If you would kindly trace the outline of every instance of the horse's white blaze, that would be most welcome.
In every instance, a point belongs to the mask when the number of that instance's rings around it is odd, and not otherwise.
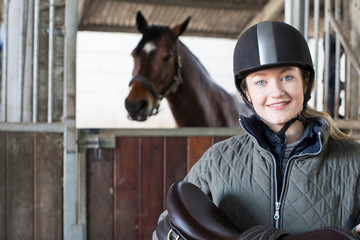
[[[150,53],[152,51],[156,50],[156,46],[154,42],[150,41],[151,42],[147,42],[144,46],[143,51],[147,52],[145,53]]]

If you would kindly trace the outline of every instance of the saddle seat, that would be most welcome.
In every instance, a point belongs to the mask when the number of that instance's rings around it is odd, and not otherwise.
[[[212,239],[233,240],[237,238],[240,234],[233,225],[202,190],[189,182],[182,181],[178,182],[175,182],[170,188],[167,195],[166,204],[169,214],[163,221],[163,226],[158,226],[157,233],[159,228],[163,228],[162,235],[166,234],[169,237],[166,239],[171,239],[168,232],[164,229],[169,229],[169,225],[172,227],[173,231],[170,235],[180,235],[179,239],[186,239],[207,240]],[[177,228],[180,232],[174,232]],[[158,238],[162,240],[167,238]]]

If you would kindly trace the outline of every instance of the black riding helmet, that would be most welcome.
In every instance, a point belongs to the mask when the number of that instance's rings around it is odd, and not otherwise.
[[[243,99],[248,106],[256,113],[241,87],[241,83],[246,76],[251,73],[260,70],[278,66],[296,66],[310,73],[307,91],[304,97],[303,109],[301,113],[289,121],[277,135],[283,136],[290,125],[296,120],[301,120],[305,112],[307,103],[311,97],[311,90],[314,79],[314,70],[310,52],[306,41],[300,32],[292,26],[282,22],[270,21],[265,21],[257,24],[249,28],[239,39],[235,47],[233,59],[233,69],[235,80],[235,84]]]

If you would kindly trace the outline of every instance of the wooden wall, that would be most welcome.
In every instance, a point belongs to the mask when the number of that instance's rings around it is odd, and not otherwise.
[[[191,167],[211,145],[228,137],[203,137],[116,137],[116,149],[104,150],[87,149],[87,239],[133,239],[151,239],[152,233],[156,227],[158,217],[165,208],[165,199],[167,191],[172,183],[183,178]],[[0,132],[0,240],[11,239],[34,240],[58,240],[63,239],[63,135],[59,133],[34,133]]]
[[[20,239],[24,240],[37,239],[52,240],[63,239],[63,189],[62,185],[63,171],[63,136],[59,133],[10,133],[0,132],[0,240],[11,239]]]
[[[165,208],[165,199],[167,191],[172,183],[183,178],[191,167],[211,145],[228,137],[203,137],[117,137],[116,142],[116,148],[112,150],[101,150],[101,156],[99,160],[99,151],[90,149],[87,152],[87,210],[87,238],[91,240],[100,239],[104,240],[117,239],[140,239],[149,240],[157,224],[157,220],[160,214]]]

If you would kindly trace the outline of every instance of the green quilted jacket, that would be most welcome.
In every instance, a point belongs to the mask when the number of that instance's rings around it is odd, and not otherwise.
[[[329,226],[352,227],[359,223],[360,197],[360,144],[355,141],[345,140],[335,140],[329,137],[329,130],[323,118],[316,129],[315,141],[311,142],[311,147],[302,149],[290,157],[285,170],[282,185],[277,184],[275,157],[266,147],[254,137],[251,128],[245,127],[246,134],[233,137],[212,146],[192,168],[184,180],[194,183],[202,189],[225,214],[239,230],[245,230],[256,225],[262,225],[280,228],[294,234]]]

